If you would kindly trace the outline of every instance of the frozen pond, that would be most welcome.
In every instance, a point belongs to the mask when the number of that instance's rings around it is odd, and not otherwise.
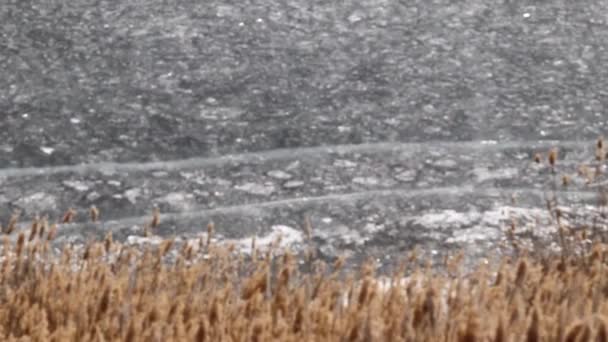
[[[313,228],[313,241],[321,254],[331,259],[339,254],[391,260],[419,244],[425,254],[440,258],[445,252],[463,248],[473,257],[495,249],[512,219],[523,227],[533,221],[551,227],[545,208],[546,192],[566,174],[572,176],[569,186],[556,188],[565,205],[593,213],[598,191],[576,172],[580,163],[594,159],[594,141],[605,132],[608,88],[608,52],[607,3],[596,0],[579,2],[411,1],[407,2],[375,0],[351,2],[303,1],[172,1],[150,0],[101,1],[77,0],[65,4],[49,1],[9,1],[0,7],[0,214],[4,222],[16,208],[29,218],[38,213],[58,217],[70,206],[79,210],[75,225],[60,225],[60,238],[81,240],[110,230],[121,240],[139,236],[155,205],[163,213],[157,236],[196,237],[210,220],[216,223],[218,238],[242,242],[254,235],[269,239],[279,233],[296,248],[301,247],[307,217]],[[552,146],[560,149],[556,180],[548,167],[533,162],[534,153],[546,154]],[[87,223],[87,210],[91,205],[101,209],[101,223]]]

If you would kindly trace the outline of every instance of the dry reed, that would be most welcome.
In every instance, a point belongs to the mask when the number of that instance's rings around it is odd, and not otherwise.
[[[309,246],[305,251],[305,267],[298,267],[298,257],[277,248],[279,241],[263,252],[252,239],[252,253],[245,257],[236,250],[212,242],[216,227],[212,224],[207,225],[206,239],[201,238],[197,244],[180,244],[178,240],[168,239],[156,246],[133,247],[114,241],[110,232],[102,241],[90,241],[84,247],[66,246],[58,253],[52,245],[59,226],[37,216],[28,229],[18,229],[19,212],[14,213],[3,230],[4,238],[0,247],[0,340],[8,341],[422,341],[608,341],[608,245],[599,242],[574,254],[575,246],[587,239],[587,231],[582,231],[574,241],[559,209],[549,202],[548,209],[555,216],[562,254],[529,253],[517,242],[515,221],[506,232],[515,254],[500,261],[495,268],[483,264],[465,276],[461,266],[462,254],[445,259],[444,273],[418,266],[416,249],[408,254],[393,275],[379,276],[372,262],[364,263],[359,270],[344,272],[345,260],[341,257],[330,266],[316,259],[311,239],[313,230],[307,217],[304,227]],[[155,208],[146,229],[160,226],[160,212]],[[557,167],[557,150],[552,150],[546,159],[553,173]],[[59,221],[68,223],[74,220],[76,212],[70,208]],[[100,211],[90,208],[90,221],[97,221]],[[599,160],[603,160],[603,140],[597,143]],[[534,162],[542,163],[541,154],[534,154]],[[571,184],[570,178],[563,177],[563,185]]]
[[[166,240],[156,247],[135,248],[113,241],[110,233],[100,242],[90,241],[83,250],[65,246],[61,254],[47,253],[50,240],[32,238],[43,225],[38,219],[29,233],[20,231],[15,243],[5,241],[2,247],[2,267],[0,275],[0,334],[2,340],[75,341],[433,341],[606,341],[608,312],[607,246],[598,243],[584,256],[535,258],[522,256],[515,260],[503,262],[496,274],[484,266],[465,277],[458,272],[442,274],[413,266],[407,278],[400,271],[389,277],[376,276],[374,264],[368,263],[346,278],[338,275],[345,262],[339,258],[332,266],[319,264],[313,273],[303,272],[296,267],[296,257],[287,252],[280,259],[272,258],[279,250],[246,261],[235,251],[211,244],[204,249],[180,246],[173,240]]]

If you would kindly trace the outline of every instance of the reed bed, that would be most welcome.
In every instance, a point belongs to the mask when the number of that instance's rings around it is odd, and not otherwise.
[[[52,251],[52,234],[41,234],[21,232],[12,240],[5,234],[1,251],[0,274],[0,336],[7,341],[591,341],[608,341],[608,246],[599,242],[583,253],[545,257],[526,255],[503,259],[496,268],[483,264],[471,272],[464,272],[458,264],[458,258],[445,264],[446,273],[423,267],[410,255],[392,275],[377,276],[373,262],[364,263],[357,271],[343,272],[344,259],[330,265],[311,259],[311,271],[302,271],[295,256],[288,251],[270,248],[245,256],[228,246],[215,245],[202,240],[197,244],[176,245],[173,240],[166,240],[159,245],[137,248],[112,241],[111,236],[102,241],[92,241],[83,248],[66,247],[59,253]]]
[[[447,260],[442,271],[422,266],[413,254],[407,255],[391,275],[379,275],[373,262],[365,263],[355,270],[345,271],[343,258],[329,265],[307,253],[304,257],[307,267],[302,267],[299,256],[272,246],[266,249],[256,248],[253,240],[252,255],[243,255],[232,247],[211,243],[213,226],[207,227],[208,238],[192,243],[179,244],[170,238],[155,246],[135,247],[113,241],[111,235],[83,246],[66,246],[58,252],[53,242],[57,227],[42,219],[35,219],[28,231],[17,229],[17,217],[8,219],[0,249],[0,339],[4,341],[470,341],[608,341],[608,246],[599,237],[591,246],[571,237],[581,235],[571,227],[561,226],[558,208],[549,204],[547,209],[556,215],[559,228],[556,238],[562,245],[561,253],[537,253],[517,245],[514,225],[506,230],[513,243],[513,253],[494,264],[481,263],[475,270],[463,270],[457,257]],[[548,164],[555,175],[557,151],[548,153]],[[160,213],[155,210],[149,229],[160,223]],[[75,213],[69,210],[59,222],[69,222]],[[100,214],[94,207],[89,214],[95,222]],[[540,163],[541,155],[535,155],[533,160]],[[596,160],[604,161],[603,151]],[[603,143],[598,141],[598,149],[603,149]]]

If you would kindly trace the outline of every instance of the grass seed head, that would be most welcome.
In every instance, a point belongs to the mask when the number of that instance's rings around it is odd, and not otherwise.
[[[89,210],[89,212],[90,220],[93,222],[97,222],[99,218],[99,213],[100,215],[99,209],[95,206],[91,206]]]
[[[40,228],[38,232],[39,236],[38,237],[39,239],[43,239],[45,233],[48,232],[49,228],[48,218],[45,216],[44,218],[43,216],[42,222],[40,226]]]
[[[150,225],[151,228],[155,228],[159,226],[160,222],[160,209],[157,207],[156,206],[153,210],[153,216]]]
[[[597,139],[595,155],[597,161],[604,161],[606,157],[606,150],[605,152],[604,147],[603,138],[601,137]]]
[[[342,268],[344,265],[346,258],[343,256],[341,256],[337,258],[333,265],[333,271],[335,272],[339,272]]]
[[[312,226],[310,220],[308,216],[306,216],[305,219],[305,224],[304,224],[306,240],[309,241],[311,240],[312,236]]]
[[[71,208],[69,208],[65,213],[62,218],[61,222],[65,224],[68,223],[72,223],[76,215],[76,213],[75,209]]]
[[[51,241],[54,240],[55,237],[57,232],[57,226],[56,224],[52,224],[49,230],[47,237],[47,241]]]
[[[168,239],[163,241],[159,249],[159,253],[160,257],[164,257],[169,251],[173,245],[174,243],[174,239]]]
[[[21,212],[19,210],[15,210],[17,211],[14,211],[9,220],[5,233],[8,235],[10,235],[16,228]]]
[[[16,248],[16,252],[15,252],[17,256],[21,256],[25,243],[25,235],[22,231],[18,236],[17,244]]]
[[[188,243],[184,245],[185,247],[182,254],[185,259],[189,261],[193,259],[194,255],[194,246],[190,243]]]
[[[548,157],[549,163],[552,168],[555,167],[557,160],[558,156],[558,152],[557,149],[553,148],[549,153],[549,155]]]
[[[209,222],[207,225],[207,237],[206,246],[209,247],[211,243],[212,238],[214,234],[215,228],[215,226],[213,222]]]
[[[28,240],[29,241],[31,242],[38,234],[38,232],[40,224],[40,220],[37,216],[32,223],[30,230],[30,234]]]
[[[112,236],[112,231],[108,232],[104,240],[104,249],[106,253],[110,253],[112,246],[113,241]]]

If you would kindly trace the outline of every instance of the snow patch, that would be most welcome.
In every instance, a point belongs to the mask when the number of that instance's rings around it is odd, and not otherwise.
[[[264,185],[266,184],[250,183],[247,183],[234,187],[238,190],[240,190],[251,194],[268,196],[272,194],[275,190],[272,184]]]
[[[157,236],[148,237],[136,236],[132,235],[127,237],[127,244],[132,245],[145,245],[143,244],[159,245],[163,240],[161,237]]]
[[[272,170],[268,172],[267,175],[272,178],[282,180],[287,180],[292,178],[291,174],[281,170]]]
[[[41,146],[40,149],[42,152],[48,155],[51,155],[55,150],[54,148],[45,146]]]
[[[366,185],[371,186],[376,185],[380,182],[379,181],[377,178],[373,177],[354,177],[352,181],[353,183],[361,185]]]
[[[448,229],[455,228],[471,224],[471,222],[478,220],[481,214],[479,212],[471,211],[466,213],[462,213],[449,209],[443,211],[424,214],[414,220],[413,223],[425,227],[436,229]]]
[[[273,225],[270,233],[262,237],[256,236],[256,240],[255,245],[258,250],[263,250],[264,248],[268,248],[280,238],[280,243],[275,247],[282,249],[295,246],[299,243],[303,241],[303,235],[300,231],[285,225]],[[252,253],[251,245],[252,243],[252,238],[245,238],[243,239],[222,241],[221,243],[227,245],[234,244],[237,249],[243,253],[248,254]]]
[[[483,182],[488,180],[501,179],[512,179],[518,176],[518,170],[515,168],[506,168],[495,170],[491,170],[487,168],[478,167],[473,170],[473,172],[479,182]]]

